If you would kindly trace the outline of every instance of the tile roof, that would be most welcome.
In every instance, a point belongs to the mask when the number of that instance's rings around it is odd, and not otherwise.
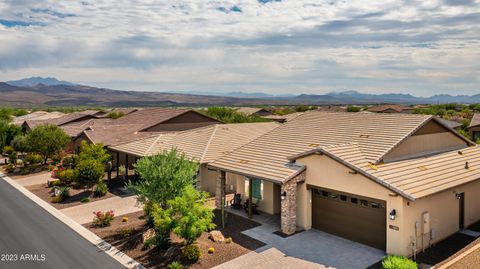
[[[189,157],[195,159],[201,163],[209,163],[227,154],[258,137],[278,127],[279,123],[269,122],[263,123],[220,124],[217,124],[186,131],[164,133],[123,144],[110,147],[113,150],[124,152],[138,156],[148,156],[157,154],[165,150],[169,150],[175,148]]]
[[[305,113],[245,145],[232,153],[210,164],[213,167],[250,176],[256,177],[276,182],[284,182],[297,174],[302,167],[288,162],[288,157],[320,147],[349,143],[358,143],[359,150],[363,155],[364,160],[368,162],[377,163],[390,151],[414,132],[433,118],[429,115],[366,113],[362,114],[356,113],[311,111]]]
[[[69,123],[73,121],[79,120],[83,118],[97,118],[92,114],[94,114],[98,111],[93,111],[89,110],[89,111],[76,112],[63,115],[63,116],[51,119],[31,120],[26,120],[25,123],[31,128],[41,124],[54,124],[58,126],[60,126]]]
[[[388,105],[383,105],[373,106],[367,109],[368,111],[373,112],[382,112],[388,110],[393,110],[399,113],[406,111],[410,111],[414,109],[411,107],[401,105],[391,104],[386,104]]]
[[[304,113],[302,112],[296,112],[292,113],[284,115],[272,115],[262,116],[262,118],[263,118],[280,121],[285,122],[289,121],[294,119]]]
[[[13,123],[17,125],[20,125],[24,123],[24,121],[29,120],[45,120],[57,118],[64,116],[65,114],[61,112],[55,112],[57,111],[52,112],[40,111],[35,111],[37,112],[33,112],[26,115],[16,117],[13,119]]]
[[[471,127],[479,126],[480,124],[480,113],[475,113],[473,116],[469,125],[469,129]]]
[[[407,198],[413,200],[433,194],[475,180],[480,179],[480,146],[472,146],[459,150],[454,150],[439,154],[418,158],[388,163],[373,165],[364,158],[359,146],[355,143],[347,144],[318,148],[302,155],[306,155],[318,151],[326,154],[340,162],[359,172]]]
[[[134,123],[143,125],[140,129],[145,129],[153,126],[160,123],[171,119],[187,112],[191,111],[193,110],[184,109],[160,108],[149,108],[145,109],[141,109],[137,111],[131,113],[117,119],[116,122],[118,124],[130,124]]]
[[[260,111],[264,110],[264,108],[248,107],[241,107],[236,109],[237,112],[242,113],[248,115],[252,115]]]
[[[102,144],[106,146],[110,146],[128,142],[131,141],[151,136],[155,134],[154,132],[143,132],[137,131],[144,126],[141,124],[109,124],[103,125],[94,125],[89,127],[83,131],[83,135],[87,136],[90,141],[95,144]]]
[[[443,122],[444,125],[445,123],[445,125],[450,127],[450,128],[454,129],[458,128],[462,126],[462,124],[456,121],[443,119],[444,118],[438,118],[439,121]]]

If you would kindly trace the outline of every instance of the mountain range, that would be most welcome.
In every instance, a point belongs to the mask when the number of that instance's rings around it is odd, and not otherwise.
[[[293,105],[304,104],[308,105],[345,104],[383,104],[387,103],[402,104],[480,103],[480,94],[470,95],[458,95],[454,96],[445,94],[428,97],[418,97],[408,94],[367,94],[352,90],[340,92],[333,92],[321,95],[311,94],[289,95],[271,95],[263,93],[251,93],[237,92],[223,93],[190,91],[192,92],[158,92],[136,91],[122,91],[81,85],[53,78],[32,77],[13,81],[0,82],[0,105],[27,106],[139,106],[198,106],[221,105],[237,106],[252,105]]]

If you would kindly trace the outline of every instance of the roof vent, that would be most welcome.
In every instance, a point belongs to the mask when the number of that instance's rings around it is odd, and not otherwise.
[[[426,166],[419,166],[418,169],[422,171],[424,171],[428,170],[428,167]]]
[[[459,155],[463,155],[463,152],[459,150],[458,153]]]
[[[362,134],[358,137],[363,138],[368,138],[371,136],[367,134]]]
[[[372,169],[374,170],[378,170],[378,168],[375,164],[371,163],[370,162],[368,166]]]
[[[249,162],[248,160],[240,160],[240,163],[245,164]]]
[[[308,146],[310,147],[316,147],[314,148],[319,147],[319,144],[315,144],[313,143]]]
[[[467,160],[465,163],[465,169],[469,169],[469,164]]]

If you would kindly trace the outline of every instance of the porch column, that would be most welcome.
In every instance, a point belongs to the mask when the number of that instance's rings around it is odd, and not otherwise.
[[[226,171],[219,171],[217,177],[216,184],[215,201],[215,205],[217,208],[221,208],[222,206],[222,199],[224,199],[225,195]]]
[[[128,172],[129,168],[128,159],[128,154],[126,154],[126,160],[125,164],[126,162],[125,167],[126,168],[125,171],[126,169],[125,174],[125,180],[128,180]]]
[[[291,234],[295,233],[296,229],[296,210],[297,188],[297,183],[301,182],[305,180],[305,174],[304,172],[296,177],[282,184],[281,189],[281,194],[282,198],[281,203],[281,229],[283,233],[287,234]]]
[[[116,177],[119,178],[119,174],[120,158],[120,154],[117,150],[116,155]]]
[[[249,177],[249,190],[248,198],[249,196],[248,212],[248,216],[251,220],[252,216],[252,210],[253,198],[252,200],[253,194],[253,189],[252,184],[253,186],[253,181],[251,177]]]

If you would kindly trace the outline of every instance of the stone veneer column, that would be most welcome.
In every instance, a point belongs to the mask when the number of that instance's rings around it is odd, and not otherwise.
[[[281,200],[281,229],[283,233],[287,234],[291,234],[295,233],[296,229],[296,215],[297,183],[305,180],[305,173],[303,172],[296,177],[292,179],[287,182],[282,184],[281,189],[281,194],[286,193],[285,199]]]
[[[226,172],[224,171],[220,171],[218,172],[217,173],[216,187],[215,198],[215,205],[217,208],[221,208],[222,199],[225,197],[225,190],[226,176]]]

